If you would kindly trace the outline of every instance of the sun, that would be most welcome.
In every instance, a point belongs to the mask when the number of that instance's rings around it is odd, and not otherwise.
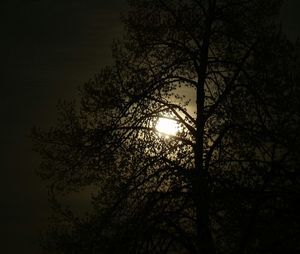
[[[170,119],[171,118],[160,117],[157,122],[155,128],[159,133],[166,135],[166,137],[171,136],[172,136],[176,135],[179,129],[179,127],[177,121]]]

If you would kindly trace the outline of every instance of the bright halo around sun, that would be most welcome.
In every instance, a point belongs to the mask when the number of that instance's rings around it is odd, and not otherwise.
[[[160,117],[157,122],[155,128],[159,133],[166,135],[166,137],[171,136],[172,136],[176,135],[179,129],[178,123],[174,120],[168,118]]]

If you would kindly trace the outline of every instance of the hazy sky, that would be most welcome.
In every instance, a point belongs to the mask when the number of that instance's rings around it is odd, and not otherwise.
[[[1,193],[0,226],[1,252],[12,254],[20,253],[27,254],[43,253],[37,250],[35,242],[40,228],[46,223],[48,214],[47,194],[42,182],[35,176],[34,171],[38,164],[38,158],[31,150],[31,142],[27,136],[31,127],[37,125],[44,127],[48,127],[55,122],[56,103],[59,98],[71,98],[76,96],[76,88],[92,77],[102,66],[111,63],[111,55],[110,46],[113,39],[122,34],[122,27],[119,20],[120,12],[126,8],[125,0],[96,0],[92,1],[80,0],[7,0],[1,2],[0,14],[1,54],[0,124]],[[300,33],[300,0],[288,0],[283,9],[282,17],[283,21],[283,28],[293,41]]]

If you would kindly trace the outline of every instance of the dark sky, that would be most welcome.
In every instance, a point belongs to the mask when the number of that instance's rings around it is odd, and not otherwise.
[[[1,243],[0,252],[12,254],[18,253],[31,254],[42,253],[35,248],[38,231],[46,223],[48,214],[47,193],[43,185],[34,172],[38,164],[38,156],[31,151],[31,140],[27,137],[32,125],[48,127],[56,121],[55,110],[58,98],[73,98],[76,94],[76,88],[92,77],[102,66],[111,63],[111,53],[110,46],[113,39],[122,34],[122,26],[119,20],[120,12],[126,7],[125,0],[99,0],[95,1],[65,0],[30,0],[12,0],[1,3],[0,13],[1,25],[1,63],[0,116],[1,168],[0,223]]]
[[[1,185],[0,204],[0,238],[1,243],[0,252],[12,254],[20,253],[27,254],[43,253],[35,246],[39,230],[45,225],[49,214],[46,189],[34,172],[38,164],[38,156],[31,151],[31,142],[28,136],[31,127],[37,125],[46,128],[55,123],[56,115],[56,105],[59,98],[76,98],[76,89],[95,74],[102,66],[112,63],[110,47],[112,39],[122,35],[122,26],[119,20],[120,12],[126,9],[126,0],[35,0],[7,0],[1,2],[0,14],[1,52],[0,115],[0,148],[1,170],[0,181]],[[282,11],[283,28],[287,33],[291,40],[295,40],[300,34],[300,0],[288,0]]]

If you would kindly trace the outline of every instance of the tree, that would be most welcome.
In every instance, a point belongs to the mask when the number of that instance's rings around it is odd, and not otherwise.
[[[56,127],[46,132],[34,129],[33,138],[43,161],[38,173],[51,184],[49,188],[54,207],[59,215],[56,226],[50,232],[47,238],[48,248],[67,253],[274,253],[285,248],[295,253],[300,250],[297,245],[299,230],[299,214],[295,204],[299,201],[298,145],[299,141],[299,103],[291,98],[299,95],[296,54],[293,45],[284,38],[276,21],[281,1],[243,0],[189,0],[179,1],[157,0],[131,0],[128,16],[124,18],[126,38],[115,43],[113,49],[115,64],[102,70],[94,79],[84,85],[80,92],[82,105],[78,108],[73,103],[61,103],[60,108],[60,120]],[[77,217],[57,200],[56,193],[77,191],[87,186],[92,186],[94,212],[84,218]],[[178,134],[169,136],[159,133],[155,126],[161,117],[174,119],[178,124]]]

